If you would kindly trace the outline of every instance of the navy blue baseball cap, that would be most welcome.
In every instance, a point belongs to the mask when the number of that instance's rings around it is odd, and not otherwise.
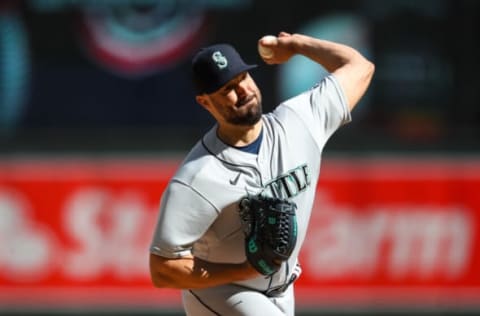
[[[241,73],[257,67],[255,64],[251,65],[245,63],[235,48],[228,44],[216,44],[207,47],[201,48],[192,59],[193,80],[196,90],[197,95],[205,93],[208,94],[215,92],[235,77]]]

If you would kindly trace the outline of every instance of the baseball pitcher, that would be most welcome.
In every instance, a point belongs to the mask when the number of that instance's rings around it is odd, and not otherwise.
[[[257,66],[246,64],[235,49],[227,44],[216,44],[202,49],[192,58],[192,70],[196,91],[196,101],[212,115],[217,122],[198,142],[189,153],[169,183],[161,198],[159,215],[150,250],[150,267],[152,283],[157,287],[181,289],[184,309],[187,315],[294,315],[294,284],[301,272],[298,256],[305,237],[320,174],[321,156],[325,144],[337,129],[351,120],[350,113],[368,88],[374,72],[374,65],[353,48],[340,44],[303,35],[280,32],[275,38],[261,39],[257,42],[263,59],[268,65],[282,64],[297,54],[321,64],[330,74],[310,89],[280,104],[270,113],[262,114],[262,95],[250,73]]]

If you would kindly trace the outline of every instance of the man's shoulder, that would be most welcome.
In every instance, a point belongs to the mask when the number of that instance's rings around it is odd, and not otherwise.
[[[192,148],[185,157],[178,169],[176,175],[175,173],[175,178],[181,178],[190,177],[197,174],[213,162],[214,158],[208,151],[202,143],[201,139]]]

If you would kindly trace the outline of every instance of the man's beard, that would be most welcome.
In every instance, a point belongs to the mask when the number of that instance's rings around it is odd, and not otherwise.
[[[259,101],[256,106],[251,107],[245,115],[239,116],[240,115],[233,116],[233,115],[227,118],[227,122],[233,125],[248,126],[250,126],[255,124],[261,119],[262,113],[262,106],[261,101]]]

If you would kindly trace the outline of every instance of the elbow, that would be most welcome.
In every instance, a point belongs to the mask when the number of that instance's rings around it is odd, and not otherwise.
[[[150,274],[150,278],[152,283],[154,287],[159,288],[169,288],[173,287],[171,277],[170,279],[169,274],[166,270],[162,258],[155,255],[151,254],[149,264]]]
[[[366,71],[369,82],[371,80],[375,72],[375,64],[372,62],[368,60],[366,60]]]
[[[159,282],[157,278],[152,274],[151,275],[151,279],[150,277],[153,286],[156,288],[163,288],[165,287],[162,282]]]
[[[365,85],[365,91],[371,83],[375,72],[375,65],[374,63],[370,61],[365,59],[365,61],[362,67],[362,75],[360,78],[361,82]]]
[[[161,274],[153,272],[150,273],[152,285],[156,288],[167,288],[171,287],[167,279],[162,276]]]
[[[369,66],[371,77],[372,77],[375,72],[375,68],[376,68],[375,64],[373,62],[369,61]]]
[[[163,272],[161,271],[152,271],[151,269],[150,274],[151,282],[155,288],[170,288],[181,289],[182,287],[179,282],[170,276],[173,274]]]
[[[169,287],[168,281],[163,274],[158,271],[151,266],[150,267],[150,278],[152,283],[154,287],[159,288],[165,288]]]

